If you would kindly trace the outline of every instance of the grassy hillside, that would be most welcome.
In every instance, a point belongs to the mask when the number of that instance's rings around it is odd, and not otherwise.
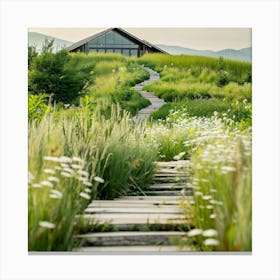
[[[159,54],[147,55],[140,58],[128,58],[120,55],[108,54],[95,54],[85,55],[80,53],[70,54],[65,51],[54,53],[47,51],[39,55],[34,55],[29,59],[28,130],[28,166],[29,170],[28,191],[28,249],[35,251],[71,251],[74,245],[73,236],[85,228],[102,231],[106,226],[95,223],[85,225],[83,219],[77,220],[76,216],[82,212],[92,199],[111,199],[145,189],[152,181],[155,170],[155,161],[166,161],[182,159],[189,159],[191,163],[190,177],[188,182],[193,191],[193,196],[188,197],[188,203],[180,204],[187,219],[191,221],[195,228],[190,239],[198,251],[252,251],[251,225],[252,203],[251,183],[252,179],[251,152],[251,123],[252,113],[251,64],[228,60],[193,56],[175,56]],[[131,117],[141,108],[150,104],[134,90],[134,85],[148,78],[148,73],[140,66],[144,64],[160,72],[160,80],[145,86],[146,89],[165,99],[168,103],[153,115],[151,122],[135,123]],[[211,243],[205,243],[205,236],[201,236],[202,232],[211,233]],[[179,243],[182,247],[186,241],[182,239]]]

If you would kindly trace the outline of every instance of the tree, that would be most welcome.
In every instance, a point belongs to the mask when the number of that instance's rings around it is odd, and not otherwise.
[[[84,79],[73,69],[67,67],[70,57],[66,49],[60,51],[56,53],[51,53],[52,44],[47,44],[45,48],[41,49],[44,51],[40,55],[34,58],[32,66],[29,72],[29,91],[34,94],[38,94],[42,93],[47,94],[52,94],[53,98],[53,101],[68,103],[74,102],[80,95],[84,85]]]
[[[28,46],[28,68],[29,70],[31,66],[34,59],[34,58],[38,56],[38,54],[36,50],[36,46]]]

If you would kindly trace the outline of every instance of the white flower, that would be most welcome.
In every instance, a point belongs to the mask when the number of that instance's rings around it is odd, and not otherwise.
[[[60,174],[65,177],[69,177],[68,178],[73,176],[67,172],[61,172]]]
[[[94,179],[96,182],[103,183],[105,182],[104,179],[100,178],[102,177],[95,176]]]
[[[63,163],[59,164],[64,168],[68,168],[71,167],[67,164]]]
[[[71,167],[75,169],[78,169],[83,168],[81,166],[76,164],[72,164]]]
[[[87,193],[91,193],[91,189],[87,188],[86,187],[84,191]]]
[[[72,157],[72,160],[75,161],[82,163],[84,163],[84,160],[80,159],[82,158],[76,157]]]
[[[35,188],[41,188],[41,185],[37,183],[33,183],[35,184],[31,185]]]
[[[201,198],[204,200],[208,200],[212,198],[212,196],[210,195],[205,195]]]
[[[31,172],[28,172],[28,183],[31,183],[34,178],[34,177]]]
[[[47,181],[43,181],[40,183],[42,186],[46,186],[52,188],[53,188],[53,184],[51,182]]]
[[[200,235],[204,232],[203,231],[202,229],[193,229],[187,232],[188,237],[193,237],[199,235]]]
[[[219,245],[219,241],[215,239],[209,238],[207,239],[203,242],[205,246],[218,246]]]
[[[46,228],[52,229],[55,228],[55,224],[47,221],[40,221],[39,224],[39,226]]]
[[[51,161],[58,162],[61,160],[57,157],[45,156],[42,158],[47,161]]]
[[[231,166],[223,166],[222,169],[222,171],[227,172],[232,172],[236,171],[236,168],[235,168]]]
[[[57,166],[53,169],[58,170],[60,171],[62,168],[59,166]]]
[[[216,214],[211,214],[210,217],[211,219],[215,219],[216,218]]]
[[[55,174],[55,171],[51,169],[44,169],[43,171],[46,173],[51,174]]]
[[[91,198],[91,196],[86,193],[82,192],[81,191],[80,196],[88,200],[92,199]]]
[[[72,161],[72,159],[68,157],[64,156],[61,156],[59,159],[60,162],[63,163],[71,163]]]
[[[57,177],[52,176],[48,177],[48,179],[49,181],[58,182],[60,181]]]
[[[218,234],[217,230],[213,229],[209,229],[202,232],[204,233],[202,235],[205,237],[213,237],[218,235]]]
[[[197,191],[193,194],[196,196],[203,196],[203,193],[199,191]]]
[[[209,209],[213,209],[213,206],[211,205],[207,205],[206,208]]]
[[[92,183],[88,181],[84,180],[86,181],[83,181],[83,184],[86,186],[90,186],[91,188],[92,184]]]
[[[89,176],[89,173],[86,171],[82,170],[78,170],[77,173],[83,176],[87,176],[85,177]]]
[[[62,198],[63,194],[59,191],[54,189],[52,190],[51,191],[51,195],[54,195],[58,198]]]

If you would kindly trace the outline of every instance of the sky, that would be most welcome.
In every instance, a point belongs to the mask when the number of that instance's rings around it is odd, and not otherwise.
[[[251,28],[129,28],[121,27],[130,33],[141,39],[143,39],[151,43],[156,44],[173,45],[202,50],[220,50],[229,48],[234,49],[239,49],[249,47],[251,47]],[[72,42],[76,42],[106,29],[107,28],[30,28],[29,32],[36,32],[55,37]]]

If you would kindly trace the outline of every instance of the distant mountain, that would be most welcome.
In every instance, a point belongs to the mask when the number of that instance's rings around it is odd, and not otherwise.
[[[252,60],[252,49],[251,47],[245,48],[239,50],[231,49],[226,49],[218,51],[206,50],[199,50],[176,46],[163,45],[159,44],[158,47],[171,54],[176,55],[184,54],[191,55],[203,56],[214,57],[221,57],[229,59],[244,61],[247,61],[251,62]]]
[[[252,60],[251,55],[252,51],[251,47],[238,50],[230,49],[226,49],[218,51],[206,50],[199,50],[188,48],[177,46],[173,46],[158,44],[157,46],[170,54],[177,55],[183,54],[192,55],[202,56],[215,57],[222,57],[230,59],[238,60],[243,61],[247,61],[251,62]],[[39,52],[42,47],[43,43],[46,38],[49,40],[54,39],[54,51],[56,51],[69,46],[73,44],[73,43],[65,40],[59,39],[55,37],[34,32],[28,32],[28,44],[36,47]]]
[[[43,44],[46,38],[49,40],[50,40],[54,39],[53,50],[56,51],[69,46],[74,43],[60,39],[50,36],[39,33],[33,32],[28,32],[28,45],[35,46],[38,52],[39,51],[40,53]]]

